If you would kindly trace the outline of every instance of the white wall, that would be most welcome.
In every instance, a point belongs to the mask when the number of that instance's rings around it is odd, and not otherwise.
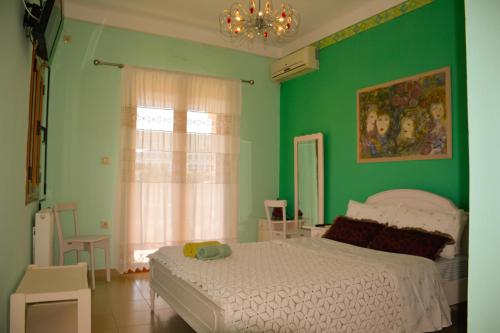
[[[500,88],[500,0],[466,0],[466,33],[467,55],[470,168],[470,237],[469,264],[468,331],[474,333],[489,333],[500,332],[500,313],[498,307],[500,296],[500,213],[499,209],[500,201],[500,102],[499,98]]]

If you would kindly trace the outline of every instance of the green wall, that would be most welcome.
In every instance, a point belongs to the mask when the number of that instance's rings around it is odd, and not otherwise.
[[[31,56],[31,45],[26,37],[22,28],[22,19],[23,11],[21,2],[17,0],[1,0],[0,5],[0,21],[2,25],[0,32],[0,44],[2,48],[0,59],[0,131],[1,135],[0,146],[0,217],[0,266],[2,270],[0,281],[0,332],[8,332],[9,296],[15,290],[31,258],[31,233],[32,219],[36,204],[25,206],[25,178],[26,146],[28,122],[28,111]]]
[[[500,201],[500,159],[498,153],[500,142],[500,110],[498,99],[500,88],[498,79],[500,75],[499,61],[500,47],[498,35],[500,31],[500,22],[497,17],[500,12],[500,2],[485,0],[467,0],[465,4],[466,14],[468,93],[470,161],[470,216],[469,247],[468,332],[481,333],[500,332],[500,318],[498,308],[498,302],[500,294],[500,268],[498,261],[500,250],[498,239],[500,232],[500,216],[498,208]]]
[[[263,215],[263,200],[276,197],[278,191],[279,153],[279,86],[270,80],[268,58],[202,44],[107,27],[73,20],[66,20],[63,35],[71,35],[71,43],[65,44],[61,41],[53,62],[52,106],[49,127],[48,204],[70,200],[76,201],[80,207],[81,233],[107,233],[112,234],[117,173],[118,136],[120,105],[120,69],[108,67],[97,67],[92,64],[93,58],[139,66],[226,77],[256,80],[254,87],[243,83],[243,104],[241,124],[240,197],[239,237],[243,241],[254,241],[257,236],[257,219]],[[111,222],[110,230],[101,230],[98,223],[103,219]],[[101,156],[111,156],[111,166],[100,165]]]
[[[380,191],[397,188],[411,188],[427,190],[449,198],[461,207],[468,208],[468,160],[464,20],[463,2],[452,0],[438,0],[429,5],[319,51],[320,70],[284,83],[281,88],[280,157],[280,196],[293,203],[293,140],[295,136],[319,132],[324,133],[325,147],[325,222],[330,223],[335,216],[345,213],[347,203],[350,198],[363,201],[370,195]],[[357,164],[356,159],[356,90],[446,66],[451,66],[453,121],[453,159],[443,160]]]

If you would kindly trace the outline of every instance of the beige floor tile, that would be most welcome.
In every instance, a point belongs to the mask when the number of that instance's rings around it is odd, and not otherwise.
[[[93,290],[92,291],[92,295],[98,295],[105,294],[107,289],[107,284],[102,283],[100,284],[96,283],[95,289]]]
[[[104,302],[108,302],[108,294],[105,292],[92,292],[91,295],[91,300],[92,304],[95,304]]]
[[[149,280],[141,280],[143,281],[138,281],[136,284],[137,288],[143,293],[149,293],[150,287]]]
[[[136,283],[136,285],[139,289],[143,290],[144,289],[149,289],[149,280],[146,280]]]
[[[118,313],[132,312],[143,311],[149,311],[150,307],[149,306],[145,300],[135,300],[131,301],[123,301],[119,303],[113,302],[115,303],[110,303],[113,314]]]
[[[103,314],[111,314],[112,312],[111,308],[111,304],[109,303],[107,298],[104,300],[100,301],[96,301],[92,300],[91,309],[91,311],[92,315]]]
[[[149,286],[149,278],[143,278],[135,280],[135,284],[138,286]]]
[[[164,327],[162,326],[141,325],[139,326],[132,326],[119,328],[119,333],[164,333],[168,332],[177,333],[181,333],[183,332],[175,331],[166,331]]]
[[[122,327],[142,325],[160,325],[160,318],[154,313],[150,311],[136,311],[134,312],[119,312],[113,314],[117,327]]]
[[[106,329],[100,328],[92,328],[92,333],[118,333],[118,328],[110,328]]]
[[[156,297],[155,302],[155,309],[159,309],[168,308],[170,309],[170,305],[164,301],[161,297]],[[146,298],[146,302],[149,304],[150,304],[150,297]]]
[[[108,298],[110,302],[118,302],[127,301],[140,300],[144,300],[143,294],[140,291],[137,287],[131,288],[125,287],[127,288],[117,288],[109,290],[108,290],[107,294],[107,298]]]
[[[91,320],[92,328],[93,330],[98,328],[101,329],[106,329],[115,328],[116,326],[115,321],[113,316],[110,312],[109,314],[92,314]]]
[[[165,307],[167,308],[155,309],[155,311],[156,315],[159,319],[161,322],[165,322],[169,320],[172,317],[178,316],[176,312],[171,308],[169,307]]]
[[[147,300],[151,299],[150,298],[150,288],[148,287],[139,287],[140,292],[144,299],[145,298]]]
[[[108,284],[105,288],[105,291],[109,293],[109,292],[122,291],[122,292],[127,291],[132,291],[132,292],[137,289],[136,285],[132,282],[128,281],[126,282],[117,282]]]

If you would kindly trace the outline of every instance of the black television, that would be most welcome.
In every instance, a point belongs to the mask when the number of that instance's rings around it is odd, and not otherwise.
[[[63,17],[63,13],[62,0],[46,0],[39,2],[42,4],[26,4],[26,11],[24,20],[24,24],[33,42],[36,42],[36,54],[42,59],[47,61],[51,58],[54,51],[58,35],[62,27]]]

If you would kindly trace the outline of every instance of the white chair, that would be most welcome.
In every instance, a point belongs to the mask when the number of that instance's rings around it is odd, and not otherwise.
[[[287,200],[265,200],[264,203],[268,225],[269,238],[270,240],[277,239],[283,239],[290,238],[297,235],[299,232],[296,220],[286,220],[286,212]],[[282,220],[272,220],[271,215],[272,215],[271,210],[275,208],[281,208],[282,212]]]
[[[106,281],[110,283],[110,265],[109,242],[109,236],[105,235],[80,235],[77,220],[77,205],[74,203],[66,203],[64,204],[58,204],[53,207],[54,214],[57,227],[57,231],[59,244],[59,265],[64,265],[64,253],[71,251],[76,250],[77,262],[80,262],[80,251],[86,251],[89,253],[91,274],[92,282],[91,280],[92,289],[95,290],[95,267],[94,248],[100,248],[104,249],[106,270]],[[69,212],[72,214],[73,226],[73,236],[65,237],[63,235],[61,223],[62,224],[61,213]]]

